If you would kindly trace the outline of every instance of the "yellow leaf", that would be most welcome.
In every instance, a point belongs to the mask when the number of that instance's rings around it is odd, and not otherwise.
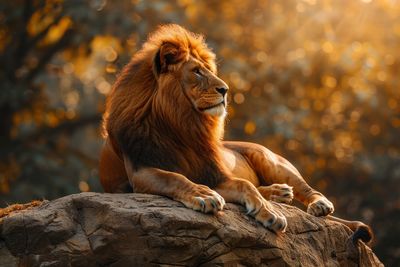
[[[246,122],[246,123],[244,127],[244,130],[246,134],[250,135],[254,134],[254,133],[256,130],[256,125],[253,121],[250,121]]]

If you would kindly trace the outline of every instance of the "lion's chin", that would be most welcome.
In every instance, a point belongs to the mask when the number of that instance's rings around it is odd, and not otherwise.
[[[224,104],[222,103],[218,105],[210,108],[208,109],[203,110],[203,112],[209,115],[216,117],[221,117],[226,115],[226,109]]]

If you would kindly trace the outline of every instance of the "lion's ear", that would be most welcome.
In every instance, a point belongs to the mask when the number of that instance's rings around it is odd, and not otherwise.
[[[162,45],[156,54],[154,58],[154,62],[153,69],[155,76],[157,77],[162,73],[167,72],[168,68],[169,65],[178,63],[179,61],[183,59],[184,55],[185,54],[181,51],[180,51],[179,47],[171,43],[168,42],[163,44]]]

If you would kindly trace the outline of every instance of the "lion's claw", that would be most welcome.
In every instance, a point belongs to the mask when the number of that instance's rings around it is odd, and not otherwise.
[[[325,216],[330,214],[334,212],[334,207],[332,203],[327,199],[324,197],[323,197],[319,199],[313,202],[312,202],[308,205],[307,212],[308,213],[318,217],[321,216]]]
[[[258,212],[259,210],[256,209],[256,207],[252,207],[251,209],[250,207],[246,213],[246,215],[248,215],[255,216]]]

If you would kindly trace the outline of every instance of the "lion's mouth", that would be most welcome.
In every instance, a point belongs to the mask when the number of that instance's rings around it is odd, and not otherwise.
[[[199,108],[199,111],[215,117],[219,117],[227,115],[226,114],[226,103],[227,102],[223,101],[219,103],[205,108]]]
[[[219,103],[208,107],[203,108],[199,108],[200,111],[206,111],[217,107],[221,105],[225,106],[224,107],[226,106],[225,101],[223,101]]]

